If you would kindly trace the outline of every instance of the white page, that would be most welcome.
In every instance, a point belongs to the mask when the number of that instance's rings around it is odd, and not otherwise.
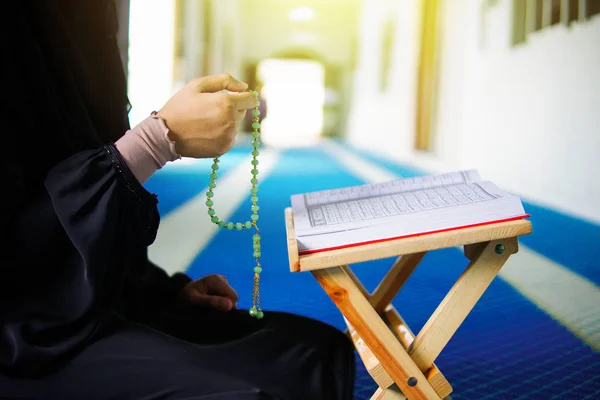
[[[486,190],[481,183],[463,183],[454,186],[434,187],[427,189],[392,194],[356,200],[352,200],[309,207],[304,211],[303,220],[296,220],[296,229],[298,236],[304,233],[311,234],[322,233],[359,228],[390,223],[401,218],[405,215],[431,213],[437,210],[447,209],[468,210],[475,203],[489,202],[501,197],[501,192],[492,185],[493,190]],[[485,188],[491,185],[486,183]]]
[[[487,192],[477,184],[464,182],[473,182],[473,178],[479,175],[455,173],[424,180],[420,185],[430,187],[422,190],[408,189],[414,187],[411,182],[400,185],[393,185],[377,184],[386,188],[392,187],[397,190],[375,190],[376,195],[366,196],[331,196],[329,202],[319,201],[309,205],[304,200],[304,196],[300,195],[295,198],[294,221],[297,235],[324,233],[343,230],[353,229],[385,223],[409,213],[420,213],[441,208],[455,207],[476,202],[493,200],[496,196]],[[367,187],[376,185],[363,185],[354,190],[358,192],[365,191]],[[492,185],[498,193],[502,192]]]
[[[356,200],[416,190],[420,189],[480,181],[480,176],[476,170],[468,170],[437,175],[432,175],[407,178],[384,182],[375,183],[335,189],[293,195],[291,199],[293,209],[295,213],[313,206],[327,204],[352,200]]]

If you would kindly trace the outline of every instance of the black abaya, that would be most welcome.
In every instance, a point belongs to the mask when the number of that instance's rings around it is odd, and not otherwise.
[[[354,372],[354,354],[347,338],[335,329],[316,321],[287,314],[268,312],[263,320],[257,321],[240,312],[223,313],[176,304],[177,295],[190,278],[183,274],[170,276],[147,259],[147,247],[154,240],[159,222],[156,197],[145,190],[130,172],[112,143],[128,129],[126,87],[115,37],[114,10],[110,1],[24,0],[7,2],[2,11],[2,42],[4,58],[2,121],[4,148],[1,172],[9,191],[1,211],[4,237],[0,278],[0,398],[55,399],[352,399]]]
[[[64,367],[52,374],[38,379],[15,380],[0,376],[0,387],[6,384],[1,399],[55,399],[59,400],[148,399],[270,399],[298,399],[315,400],[352,399],[354,366],[351,344],[340,332],[329,326],[310,319],[284,313],[268,312],[262,320],[256,320],[243,311],[222,312],[189,308],[169,311],[163,314],[156,329],[116,317],[107,325],[109,333],[98,334],[98,338],[72,357]]]

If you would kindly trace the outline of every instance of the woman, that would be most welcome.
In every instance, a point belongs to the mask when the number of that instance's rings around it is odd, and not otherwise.
[[[256,101],[245,84],[225,75],[194,80],[133,130],[127,124],[126,84],[117,47],[114,7],[110,1],[22,0],[4,4],[2,28],[10,28],[2,37],[4,59],[2,116],[4,149],[1,171],[8,191],[2,209],[4,255],[0,269],[0,399],[312,399],[351,399],[354,381],[354,351],[344,334],[322,323],[291,314],[267,312],[261,321],[250,317],[246,311],[236,310],[237,295],[222,276],[212,275],[194,281],[184,274],[169,276],[147,259],[147,247],[154,240],[159,220],[155,197],[141,185],[153,172],[181,156],[201,158],[219,156],[231,148],[240,121]]]

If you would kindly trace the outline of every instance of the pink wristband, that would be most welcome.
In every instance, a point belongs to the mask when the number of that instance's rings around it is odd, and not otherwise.
[[[163,167],[167,162],[176,160],[182,157],[175,150],[175,143],[169,139],[168,134],[169,130],[164,121],[155,111],[152,114],[132,129],[127,131],[115,144],[129,168],[140,183],[142,184],[155,172]]]

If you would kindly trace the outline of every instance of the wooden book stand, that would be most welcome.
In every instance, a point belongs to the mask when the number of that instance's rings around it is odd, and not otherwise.
[[[518,236],[532,233],[531,223],[526,220],[518,220],[369,244],[299,256],[295,235],[292,209],[288,207],[285,211],[288,250],[291,272],[310,271],[344,316],[351,337],[366,368],[379,387],[371,399],[408,399],[412,400],[448,398],[453,388],[433,363],[498,273],[510,255],[518,252]],[[427,251],[464,245],[464,253],[470,263],[418,334],[414,335],[391,303]],[[369,293],[350,269],[349,264],[390,257],[399,256],[373,293]]]

